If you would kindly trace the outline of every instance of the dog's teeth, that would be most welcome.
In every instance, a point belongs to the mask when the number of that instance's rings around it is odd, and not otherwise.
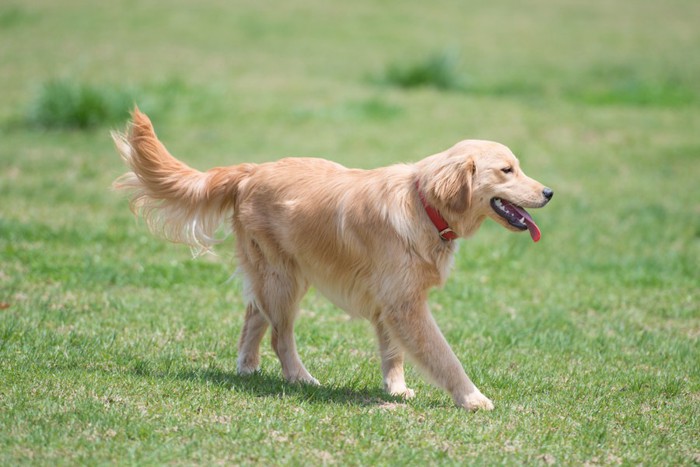
[[[520,217],[522,218],[518,221],[523,224],[525,223],[525,219],[524,217]]]

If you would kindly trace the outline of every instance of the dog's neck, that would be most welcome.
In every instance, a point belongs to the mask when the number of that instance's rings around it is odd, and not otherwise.
[[[458,235],[451,229],[447,221],[443,217],[438,210],[428,203],[423,192],[420,187],[420,183],[417,179],[415,183],[422,204],[428,216],[433,224],[436,228],[441,239],[448,242],[457,239]]]

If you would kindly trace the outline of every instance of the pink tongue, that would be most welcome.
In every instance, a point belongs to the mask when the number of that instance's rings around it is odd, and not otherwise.
[[[539,241],[541,237],[541,233],[538,227],[535,222],[531,219],[528,219],[526,216],[525,221],[525,222],[529,230],[531,236],[534,242],[538,242]]]
[[[515,205],[511,204],[511,205],[524,219],[524,221],[534,242],[538,242],[541,237],[541,233],[538,227],[528,212],[521,208]]]

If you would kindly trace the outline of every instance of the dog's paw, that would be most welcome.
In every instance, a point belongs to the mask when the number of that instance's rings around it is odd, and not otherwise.
[[[310,378],[300,381],[304,384],[306,384],[316,386],[320,386],[320,382],[315,378],[311,376],[308,377]]]
[[[245,376],[254,374],[260,371],[260,359],[259,355],[252,353],[239,353],[237,360],[237,374],[241,376]]]
[[[406,400],[413,399],[415,396],[415,391],[409,388],[405,386],[388,389],[390,388],[386,388],[386,392],[390,395],[396,397],[400,397]]]
[[[258,366],[254,366],[244,365],[239,363],[237,366],[237,374],[241,376],[246,376],[254,374],[258,372],[259,371],[259,367]]]
[[[315,386],[320,386],[320,382],[314,377],[307,373],[308,374],[301,374],[297,375],[287,378],[287,382],[294,384],[296,383],[301,384],[305,384]]]
[[[456,401],[457,405],[467,410],[471,411],[484,410],[489,411],[494,409],[494,405],[490,399],[485,396],[476,388],[474,391],[468,394],[463,396]]]

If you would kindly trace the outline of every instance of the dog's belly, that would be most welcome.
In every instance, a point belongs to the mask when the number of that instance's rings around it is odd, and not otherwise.
[[[365,289],[360,281],[351,279],[349,274],[343,276],[341,280],[329,280],[329,276],[312,271],[305,271],[308,280],[320,293],[336,306],[354,317],[360,317],[371,320],[374,313],[377,308],[376,304],[368,290]]]

